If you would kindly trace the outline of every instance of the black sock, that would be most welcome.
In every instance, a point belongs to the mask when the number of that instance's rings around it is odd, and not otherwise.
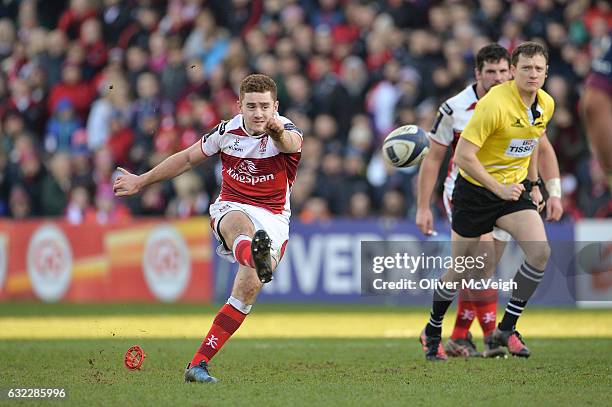
[[[514,331],[517,322],[527,302],[513,299],[508,302],[502,321],[498,324],[498,328],[503,331]]]
[[[531,266],[525,261],[520,267],[514,279],[516,287],[513,291],[512,296],[507,306],[502,320],[497,327],[501,330],[506,331],[514,330],[517,322],[523,311],[528,301],[535,291],[544,274],[544,270],[539,270]]]
[[[442,329],[442,322],[446,312],[456,295],[457,290],[451,290],[439,287],[434,290],[432,309],[430,315],[430,319],[425,329],[425,334],[428,336],[440,336]]]

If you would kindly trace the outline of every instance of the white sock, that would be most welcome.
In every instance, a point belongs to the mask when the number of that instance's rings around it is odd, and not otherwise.
[[[236,249],[239,243],[245,240],[251,243],[252,239],[246,235],[241,235],[243,234],[239,235],[235,238],[232,248],[232,252],[236,257]]]
[[[227,301],[227,303],[236,309],[240,312],[246,315],[250,313],[252,306],[253,305],[248,305],[243,303],[243,302],[232,296],[230,296]]]

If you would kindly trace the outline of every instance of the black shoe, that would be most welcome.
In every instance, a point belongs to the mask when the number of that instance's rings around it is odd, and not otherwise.
[[[446,354],[444,349],[441,344],[441,336],[427,336],[424,329],[421,333],[419,337],[419,341],[425,354],[426,360],[433,361],[446,361],[448,358]]]
[[[482,355],[478,352],[474,343],[472,339],[472,335],[469,331],[466,337],[467,338],[451,339],[448,340],[445,348],[446,354],[453,357],[481,357]]]
[[[216,383],[219,381],[210,375],[206,361],[202,360],[198,365],[192,366],[188,363],[184,376],[185,383],[189,382],[212,383]]]
[[[498,342],[492,338],[492,334],[483,338],[485,348],[481,355],[486,358],[496,358],[503,357],[501,358],[507,357],[506,352],[502,345]]]
[[[271,240],[267,233],[263,230],[257,230],[254,235],[251,244],[251,252],[253,260],[255,264],[255,269],[258,277],[262,283],[269,283],[272,279],[272,268],[270,252],[271,246]]]
[[[512,356],[523,357],[528,358],[530,355],[530,350],[526,346],[522,337],[519,332],[515,330],[509,331],[503,331],[498,328],[496,328],[492,335],[492,340],[499,345],[506,346],[508,350]]]

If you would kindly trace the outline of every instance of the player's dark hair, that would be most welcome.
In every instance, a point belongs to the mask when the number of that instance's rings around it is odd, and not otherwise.
[[[478,52],[476,56],[476,67],[479,72],[481,72],[484,66],[484,62],[495,63],[503,59],[510,63],[510,55],[508,51],[502,46],[496,43],[495,43],[484,46]]]
[[[528,58],[532,58],[536,55],[543,55],[548,64],[548,52],[544,45],[537,42],[529,41],[522,43],[513,50],[511,57],[511,64],[516,67],[518,62],[520,54]]]
[[[272,98],[276,101],[277,97],[277,88],[276,84],[273,79],[266,75],[260,74],[251,74],[242,80],[240,87],[240,100],[243,100],[245,93],[264,93],[270,90]]]

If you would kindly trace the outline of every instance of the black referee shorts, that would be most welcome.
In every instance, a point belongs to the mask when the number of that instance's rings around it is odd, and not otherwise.
[[[473,184],[458,174],[453,193],[452,202],[452,230],[464,237],[478,237],[492,231],[497,219],[505,215],[527,209],[533,210],[537,210],[536,206],[532,201],[528,193],[524,192],[517,201],[513,201],[503,200],[487,189]]]

